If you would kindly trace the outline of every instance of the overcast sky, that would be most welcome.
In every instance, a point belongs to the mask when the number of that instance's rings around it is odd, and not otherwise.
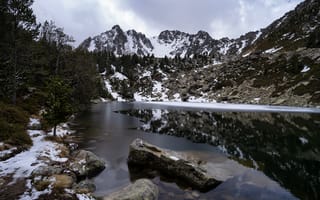
[[[77,40],[76,45],[89,36],[94,36],[110,29],[113,25],[118,24],[125,30],[132,29],[142,32],[149,36],[157,35],[164,30],[179,30],[191,33],[195,33],[201,30],[205,30],[214,38],[218,39],[222,37],[226,37],[235,38],[249,31],[260,29],[268,25],[273,21],[292,9],[303,0],[35,0],[33,8],[39,22],[46,20],[53,20],[58,27],[63,27],[66,33],[73,36]]]

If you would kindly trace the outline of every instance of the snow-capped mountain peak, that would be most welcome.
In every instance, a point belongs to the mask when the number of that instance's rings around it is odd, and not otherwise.
[[[94,37],[90,37],[80,44],[79,48],[86,49],[90,51],[106,51],[113,52],[116,56],[125,55],[136,54],[140,56],[154,55],[156,57],[173,57],[177,55],[181,57],[190,56],[197,54],[205,54],[215,56],[218,54],[228,54],[230,43],[230,39],[215,40],[206,31],[199,31],[195,34],[191,34],[175,30],[167,30],[163,31],[157,36],[148,38],[145,34],[131,30],[124,32],[119,25],[114,25],[112,29]],[[244,46],[237,46],[232,47],[237,49],[236,53],[241,47],[243,50]]]

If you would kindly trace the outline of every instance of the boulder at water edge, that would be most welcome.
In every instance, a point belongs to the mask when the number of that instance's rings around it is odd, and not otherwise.
[[[172,178],[177,178],[183,180],[185,184],[192,187],[203,191],[212,189],[226,179],[219,177],[220,173],[216,171],[218,173],[211,173],[215,170],[208,170],[208,166],[207,163],[198,160],[190,159],[182,154],[172,151],[159,148],[144,141],[140,139],[136,139],[130,146],[130,151],[128,161],[129,167],[135,168],[137,167],[153,169],[168,175]]]
[[[90,151],[81,150],[76,152],[73,155],[72,154],[73,158],[69,165],[70,170],[74,172],[78,177],[91,177],[96,175],[105,169],[106,165],[105,161],[98,157]]]
[[[93,181],[87,179],[82,181],[81,181],[72,188],[76,191],[77,194],[81,194],[92,193],[96,190],[96,188],[93,182]]]
[[[103,200],[157,200],[159,192],[157,186],[153,184],[150,180],[146,179],[139,179],[132,184],[103,198]]]

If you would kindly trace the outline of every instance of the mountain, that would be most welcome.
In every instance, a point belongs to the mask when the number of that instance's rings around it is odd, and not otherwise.
[[[128,54],[147,55],[152,51],[153,47],[149,39],[142,33],[138,33],[134,30],[129,30],[125,32],[116,24],[112,29],[92,38],[90,37],[80,44],[79,48],[83,49],[87,49],[90,51],[100,51],[104,50],[112,52],[116,55],[124,55]]]
[[[241,55],[245,56],[255,52],[261,52],[272,53],[278,51],[294,50],[300,47],[320,47],[320,30],[319,26],[320,22],[320,2],[316,0],[306,0],[298,5],[295,9],[287,13],[282,17],[272,23],[267,27],[261,30],[247,33],[235,39],[223,38],[218,40],[212,38],[206,31],[200,31],[194,35],[176,30],[167,30],[162,32],[157,36],[148,38],[145,34],[137,32],[134,30],[123,31],[119,25],[115,25],[112,29],[94,37],[90,37],[81,43],[79,48],[91,51],[100,51],[104,50],[112,52],[116,55],[121,55],[136,54],[140,56],[144,56],[153,54],[157,57],[173,57],[177,55],[182,57],[186,56],[191,56],[197,54],[205,54],[215,58],[220,61]]]
[[[285,14],[284,16],[270,24],[269,26],[261,30],[259,37],[254,44],[248,46],[244,49],[244,53],[256,52],[260,51],[261,52],[266,51],[271,53],[282,50],[282,52],[286,51],[293,50],[303,47],[320,47],[320,0],[306,0],[298,5],[295,9]]]
[[[106,69],[103,75],[108,93],[115,99],[126,100],[198,101],[205,102],[223,101],[235,103],[251,103],[302,106],[320,106],[320,38],[319,1],[307,0],[298,5],[294,10],[289,12],[265,28],[258,31],[248,33],[236,39],[223,38],[219,40],[212,39],[208,33],[200,31],[196,34],[190,34],[179,31],[164,31],[158,36],[149,39],[144,37],[144,41],[136,39],[142,33],[136,33],[134,38],[128,39],[128,32],[124,33],[118,26],[114,31],[118,32],[103,41],[108,41],[115,47],[112,52],[124,52],[129,54],[138,52],[137,48],[130,52],[127,47],[127,42],[123,42],[118,46],[119,42],[115,42],[121,33],[123,33],[123,41],[136,41],[141,43],[140,56],[145,52],[152,53],[159,57],[166,55],[172,57],[176,55],[184,56],[207,53],[218,62],[212,63],[212,59],[204,59],[197,57],[185,59],[155,59],[149,58],[137,64],[130,63],[127,67],[120,62],[111,62],[111,70]],[[89,41],[87,47],[95,45],[95,41],[100,41],[107,32]],[[102,47],[107,48],[109,43],[103,42]],[[95,47],[90,50],[99,51]]]
[[[79,49],[86,49],[90,51],[107,51],[112,52],[116,55],[125,55],[136,54],[140,56],[144,56],[153,54],[157,57],[173,57],[177,55],[181,57],[190,56],[198,54],[203,55],[203,54],[218,58],[228,55],[237,55],[241,54],[243,49],[254,42],[259,32],[251,32],[237,39],[224,38],[219,40],[213,39],[206,31],[200,31],[194,35],[176,30],[171,31],[167,30],[162,32],[157,36],[148,38],[145,34],[137,32],[134,30],[123,31],[119,25],[115,25],[112,29],[93,37],[89,37],[79,45]]]

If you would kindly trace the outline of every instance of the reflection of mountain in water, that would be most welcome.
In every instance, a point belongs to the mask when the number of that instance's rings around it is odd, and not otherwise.
[[[320,119],[319,115],[299,114],[259,113],[220,113],[200,112],[170,111],[154,109],[155,110],[137,110],[125,111],[131,115],[140,118],[143,123],[141,127],[145,131],[171,135],[187,138],[195,142],[211,144],[218,147],[232,158],[247,166],[257,168],[278,182],[297,196],[303,199],[319,199],[319,193],[317,188],[320,188],[320,154],[319,150],[320,144]]]

